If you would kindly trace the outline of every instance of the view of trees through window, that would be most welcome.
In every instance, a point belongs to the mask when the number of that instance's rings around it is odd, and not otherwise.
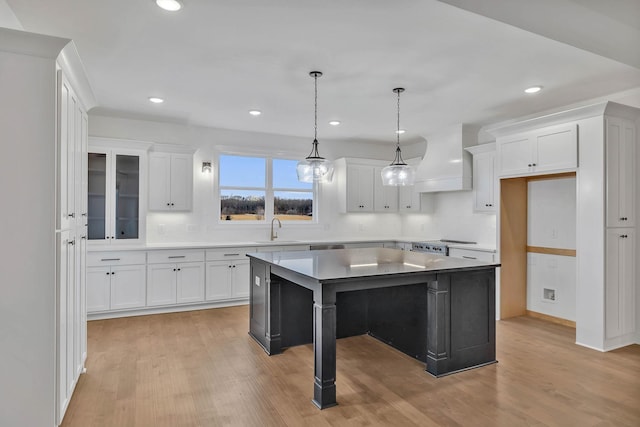
[[[313,221],[314,199],[313,184],[298,182],[296,172],[297,160],[241,156],[221,155],[219,164],[220,182],[220,219],[226,221],[239,221],[243,220],[258,221],[269,220],[274,217],[284,221]]]

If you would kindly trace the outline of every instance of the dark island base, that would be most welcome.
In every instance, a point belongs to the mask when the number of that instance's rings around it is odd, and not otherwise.
[[[439,273],[437,281],[419,284],[340,292],[336,292],[336,339],[367,334],[425,363],[427,372],[437,377],[489,364],[495,363],[495,308],[493,272],[481,271],[459,272],[454,275]],[[314,315],[313,291],[279,277],[272,275],[270,279],[271,299],[271,330],[278,333],[262,336],[249,332],[270,355],[277,354],[287,347],[313,343]],[[322,388],[322,396],[328,405],[318,403],[319,396],[314,396],[314,403],[321,408],[330,407],[335,400],[335,383],[332,389]],[[315,390],[321,389],[320,385],[316,384]]]

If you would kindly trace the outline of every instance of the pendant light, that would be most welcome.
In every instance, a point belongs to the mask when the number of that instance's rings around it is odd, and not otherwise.
[[[318,71],[313,71],[308,74],[314,78],[315,92],[315,99],[314,106],[315,110],[314,133],[314,138],[311,153],[304,160],[299,162],[297,166],[297,174],[299,182],[329,182],[332,178],[334,169],[332,163],[319,155],[318,149],[317,130],[317,79],[322,76],[322,72]]]
[[[400,94],[406,89],[402,88],[394,88],[393,92],[397,94],[397,128],[396,132],[397,138],[395,157],[392,163],[384,168],[381,173],[382,181],[383,185],[388,186],[410,186],[414,184],[415,174],[414,169],[405,163],[402,157],[400,146]]]

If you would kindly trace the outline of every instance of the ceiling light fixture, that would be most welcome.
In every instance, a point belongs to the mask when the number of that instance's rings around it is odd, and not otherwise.
[[[175,0],[155,0],[155,3],[161,8],[165,10],[173,12],[178,11],[182,9],[183,5],[181,1]]]
[[[397,138],[395,157],[392,163],[384,168],[381,173],[382,181],[383,185],[388,186],[409,186],[414,184],[415,174],[413,168],[405,163],[402,157],[400,146],[400,134],[402,133],[400,127],[400,94],[406,89],[402,88],[396,88],[392,91],[397,94],[397,121],[396,140]]]
[[[263,113],[259,110],[251,110],[250,109],[249,114],[253,116],[258,116],[262,114]]]
[[[314,138],[311,153],[303,160],[297,164],[297,174],[299,182],[320,182],[318,181],[329,182],[332,178],[334,169],[332,163],[319,155],[318,149],[317,130],[317,79],[322,76],[322,72],[318,71],[313,71],[308,74],[314,78],[315,97],[314,106],[315,113],[314,128]]]
[[[397,132],[395,133],[399,134],[403,134],[407,131],[404,129],[399,129],[395,131]]]
[[[333,121],[329,121],[329,124],[333,126],[337,126],[341,124],[341,122],[337,120],[331,120]]]
[[[164,101],[164,99],[157,97],[149,97],[148,100],[153,103],[158,104],[163,103]]]
[[[539,92],[542,88],[542,86],[533,86],[524,90],[525,93],[529,94],[533,94]]]

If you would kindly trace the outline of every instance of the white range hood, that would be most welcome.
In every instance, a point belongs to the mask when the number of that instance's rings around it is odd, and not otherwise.
[[[468,190],[472,190],[472,156],[464,148],[477,144],[478,127],[464,124],[459,124],[428,136],[426,152],[416,171],[415,190],[419,192],[434,192]]]

